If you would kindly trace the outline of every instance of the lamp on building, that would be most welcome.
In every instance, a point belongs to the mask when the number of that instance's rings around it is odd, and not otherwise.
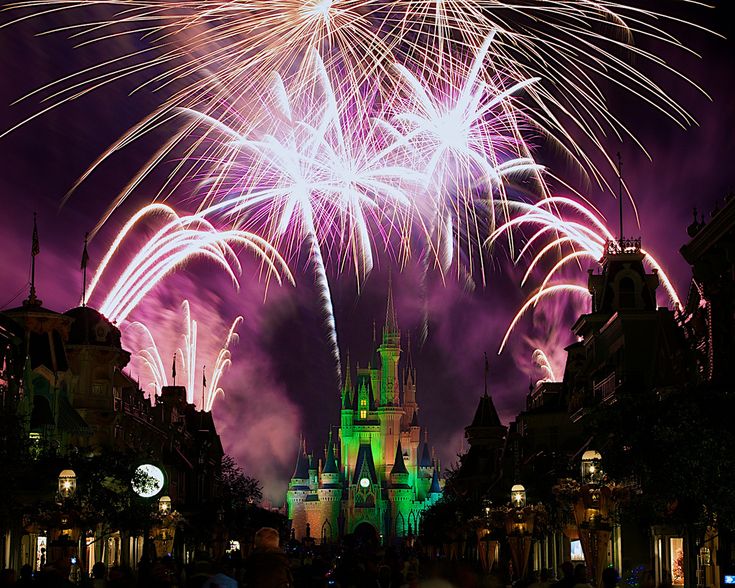
[[[162,515],[168,515],[171,511],[172,502],[170,496],[164,495],[159,499],[158,503],[159,513]]]
[[[490,572],[497,558],[499,545],[499,541],[494,536],[494,518],[495,510],[490,499],[487,498],[483,500],[483,506],[484,518],[480,517],[476,519],[476,529],[478,556],[483,570],[486,574]]]
[[[610,542],[614,525],[614,514],[619,500],[624,494],[625,486],[606,480],[602,466],[601,454],[594,450],[588,450],[583,453],[581,463],[581,478],[579,482],[570,479],[560,480],[554,491],[563,503],[567,504],[571,511],[588,570],[594,585],[601,585],[602,571],[607,567]]]
[[[77,478],[75,472],[70,469],[65,469],[58,475],[58,491],[60,496],[64,499],[70,498],[75,494],[77,487]]]
[[[515,508],[522,508],[526,506],[526,491],[524,486],[520,484],[515,484],[511,489],[511,502]]]
[[[583,483],[588,484],[597,484],[601,482],[603,477],[603,471],[601,465],[601,461],[602,459],[600,453],[594,450],[587,450],[582,454],[581,469],[581,474]]]
[[[525,577],[527,571],[532,543],[532,537],[537,525],[545,515],[545,507],[541,504],[527,506],[526,488],[522,485],[517,483],[511,488],[510,497],[510,505],[505,511],[505,529],[515,572],[519,578]]]

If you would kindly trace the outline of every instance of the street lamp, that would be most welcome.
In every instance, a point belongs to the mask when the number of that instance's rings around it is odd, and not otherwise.
[[[65,469],[58,475],[58,491],[60,496],[64,499],[70,498],[75,494],[77,486],[77,478],[75,472],[70,469]]]
[[[602,481],[603,475],[603,471],[601,467],[601,461],[602,459],[600,453],[594,450],[587,450],[582,454],[581,469],[581,474],[583,483],[588,484],[597,484]]]
[[[524,486],[520,484],[515,484],[511,489],[511,502],[515,508],[522,508],[526,506],[526,491]]]
[[[159,512],[162,515],[167,515],[171,510],[172,502],[170,496],[165,495],[160,498],[158,502]]]

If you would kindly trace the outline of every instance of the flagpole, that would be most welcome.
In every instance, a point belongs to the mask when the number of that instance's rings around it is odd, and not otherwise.
[[[203,370],[202,391],[202,406],[201,410],[204,411],[205,409],[205,401],[206,379],[206,373],[205,375],[206,366],[203,366]]]
[[[85,234],[83,254],[82,257],[81,267],[83,271],[83,281],[82,302],[82,306],[85,307],[86,305],[86,295],[87,273],[87,264],[89,259],[87,247],[88,241],[88,237],[89,233],[88,232]]]
[[[35,258],[40,252],[40,246],[38,237],[37,222],[37,216],[35,211],[33,215],[34,220],[33,225],[32,243],[31,254],[32,259],[31,274],[31,279],[30,290],[28,299],[24,303],[24,305],[33,306],[40,306],[41,302],[36,298],[35,279]]]
[[[36,297],[35,288],[35,269],[36,243],[37,235],[36,212],[33,213],[34,221],[33,237],[32,246],[32,269],[31,280],[30,293],[29,300],[33,303]]]

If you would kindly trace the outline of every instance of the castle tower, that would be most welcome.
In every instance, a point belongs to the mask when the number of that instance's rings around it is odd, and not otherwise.
[[[309,459],[306,453],[305,443],[301,440],[299,444],[299,448],[294,472],[289,483],[287,494],[288,517],[292,522],[292,528],[297,537],[302,537],[306,535],[306,526],[307,522],[306,513],[304,507],[309,491]]]
[[[418,404],[416,400],[416,373],[410,355],[405,371],[399,375],[398,367],[401,353],[400,336],[392,291],[389,287],[381,341],[376,341],[377,333],[373,328],[374,354],[364,369],[358,363],[354,375],[348,357],[344,371],[345,378],[340,397],[339,453],[331,435],[324,453],[324,461],[318,463],[300,446],[296,469],[288,490],[289,512],[297,540],[304,538],[307,527],[315,539],[329,542],[342,533],[366,532],[386,538],[405,535],[417,531],[422,511],[441,494],[437,473],[429,457],[431,453],[425,438],[423,462],[419,457],[421,433],[418,420]],[[401,402],[401,384],[404,388],[404,402]]]
[[[402,537],[408,534],[414,491],[409,482],[409,473],[405,465],[401,443],[398,441],[394,458],[394,463],[390,472],[390,484],[388,490],[388,494],[391,506],[391,531],[394,536]]]
[[[341,476],[335,455],[334,446],[330,433],[324,465],[321,471],[317,495],[320,505],[318,522],[322,541],[329,543],[333,542],[339,535],[339,516],[341,508],[341,501],[343,492]]]

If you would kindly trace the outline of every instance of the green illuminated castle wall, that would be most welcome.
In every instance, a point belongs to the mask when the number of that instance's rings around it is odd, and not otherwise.
[[[427,435],[418,424],[418,405],[416,401],[416,372],[408,352],[403,370],[399,371],[401,355],[401,338],[391,292],[389,290],[385,322],[380,343],[375,340],[375,354],[364,369],[357,365],[354,379],[348,357],[341,401],[341,419],[338,439],[330,438],[322,457],[307,453],[305,441],[300,444],[294,472],[287,493],[288,514],[296,538],[300,540],[308,535],[324,542],[331,542],[341,535],[352,533],[364,522],[385,538],[402,537],[417,533],[422,512],[440,498],[439,466],[432,457]]]

